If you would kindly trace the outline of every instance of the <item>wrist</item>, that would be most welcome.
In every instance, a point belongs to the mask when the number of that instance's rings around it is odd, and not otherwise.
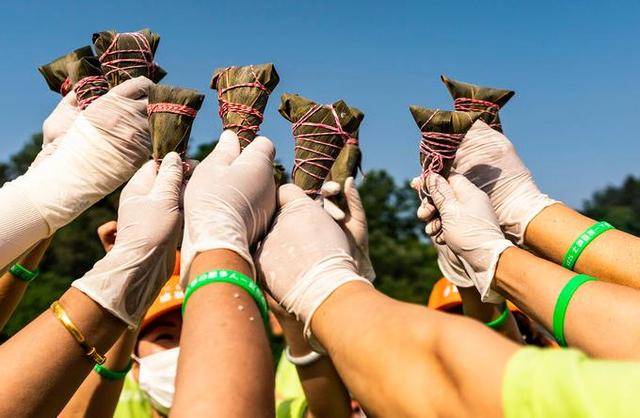
[[[533,220],[546,208],[559,202],[542,193],[537,189],[523,195],[510,197],[510,204],[505,205],[501,208],[496,208],[496,212],[500,221],[501,226],[504,231],[507,238],[516,244],[520,246],[524,245],[526,231]]]
[[[189,269],[188,282],[190,282],[200,275],[214,269],[226,269],[236,271],[249,277],[255,281],[251,267],[245,259],[245,258],[233,250],[227,249],[211,249],[196,254]]]
[[[503,294],[511,294],[510,290],[511,288],[511,282],[514,276],[512,271],[514,264],[520,263],[520,258],[524,255],[528,255],[527,251],[521,249],[515,246],[513,246],[503,251],[498,261],[495,272],[495,276],[492,285],[493,289]]]

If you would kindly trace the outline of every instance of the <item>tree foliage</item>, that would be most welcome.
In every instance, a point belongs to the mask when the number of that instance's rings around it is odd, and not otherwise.
[[[619,229],[635,235],[640,235],[640,179],[633,176],[628,176],[623,182],[621,186],[610,186],[593,194],[591,198],[584,203],[584,214],[594,219],[607,221]]]

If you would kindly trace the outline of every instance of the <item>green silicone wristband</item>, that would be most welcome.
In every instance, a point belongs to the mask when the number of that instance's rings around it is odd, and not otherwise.
[[[566,347],[566,341],[564,331],[564,325],[567,308],[571,299],[578,288],[588,281],[597,280],[589,275],[579,274],[570,279],[559,294],[554,310],[553,317],[553,330],[554,336],[559,345]]]
[[[502,313],[495,319],[489,322],[485,323],[485,325],[493,329],[497,329],[501,327],[507,319],[509,312],[509,310],[506,304],[504,304],[504,309]]]
[[[572,244],[570,248],[565,255],[562,262],[562,266],[570,270],[573,270],[579,257],[588,245],[595,239],[603,233],[615,227],[606,222],[602,221],[593,225],[583,232]]]
[[[13,276],[22,281],[26,283],[29,283],[39,276],[40,271],[37,267],[34,271],[32,271],[17,263],[16,263],[8,270]]]
[[[187,285],[182,306],[182,313],[184,314],[185,308],[190,297],[196,290],[206,285],[214,283],[227,283],[235,285],[245,290],[255,301],[259,309],[264,322],[268,324],[268,306],[265,298],[257,284],[248,277],[236,271],[223,269],[218,269],[201,274]]]
[[[124,379],[127,374],[131,369],[132,365],[132,360],[129,358],[129,362],[125,369],[117,371],[110,369],[99,364],[95,365],[93,370],[102,377],[108,380],[120,380]]]

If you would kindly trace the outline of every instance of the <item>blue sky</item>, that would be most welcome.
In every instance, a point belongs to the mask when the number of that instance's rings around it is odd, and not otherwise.
[[[595,190],[609,184],[619,184],[627,174],[640,175],[640,136],[637,131],[640,90],[640,1],[619,1],[612,5],[594,1],[517,2],[511,1],[299,1],[138,1],[94,2],[4,2],[0,7],[0,50],[7,59],[0,60],[3,107],[0,117],[0,159],[4,160],[35,132],[60,97],[49,91],[35,67],[90,41],[92,32],[110,29],[128,31],[149,27],[163,36],[156,59],[169,73],[164,83],[199,89],[208,95],[192,130],[195,143],[213,140],[220,132],[215,93],[207,88],[214,67],[274,62],[282,79],[271,99],[261,131],[276,143],[279,158],[290,167],[294,147],[289,125],[277,112],[280,93],[296,93],[327,103],[342,98],[366,113],[361,133],[365,169],[385,168],[401,181],[418,173],[417,152],[419,133],[407,109],[410,104],[448,109],[452,103],[438,76],[443,73],[457,79],[516,90],[516,95],[501,113],[505,131],[545,192],[576,207]]]

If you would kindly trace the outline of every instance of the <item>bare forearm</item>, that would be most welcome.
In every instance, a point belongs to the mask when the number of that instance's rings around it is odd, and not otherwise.
[[[54,315],[48,310],[0,347],[0,367],[3,371],[3,387],[0,391],[0,416],[54,416],[61,410],[80,385],[94,365],[82,348]],[[125,324],[103,309],[84,294],[72,288],[63,295],[60,302],[68,315],[85,336],[89,344],[95,346],[100,353],[106,352],[124,330]]]
[[[639,359],[638,348],[640,342],[640,320],[635,319],[640,316],[640,292],[634,289],[605,282],[587,282],[580,287],[571,300],[567,310],[564,329],[568,344],[579,348],[595,357],[621,359]],[[498,289],[548,330],[553,333],[553,312],[560,293],[569,280],[577,274],[516,248],[510,248],[503,253],[498,264],[495,283]]]
[[[274,413],[273,367],[267,336],[259,309],[249,294],[239,287],[225,283],[215,283],[201,288],[190,297],[185,311],[181,342],[181,347],[176,384],[176,393],[171,415],[176,417],[233,416],[272,417]],[[229,250],[216,250],[197,255],[191,267],[190,280],[202,273],[216,269],[229,269],[250,276],[251,271],[245,260]]]
[[[609,230],[591,242],[577,260],[574,271],[597,277],[605,281],[640,289],[640,238],[625,233],[617,230]],[[555,204],[545,209],[531,221],[526,231],[525,238],[525,244],[537,253],[556,263],[561,264],[564,257],[574,241],[588,228],[597,222],[561,204]]]
[[[91,371],[87,377],[67,404],[59,417],[64,418],[78,418],[82,417],[99,418],[109,418],[113,416],[124,383],[123,379],[112,380],[106,379]],[[104,365],[107,369],[116,371],[125,370],[129,364],[137,336],[137,330],[131,330],[127,329],[106,354],[107,360]]]
[[[320,306],[312,321],[313,332],[325,346],[344,381],[365,408],[377,416],[436,416],[450,412],[450,405],[467,405],[458,409],[460,416],[501,416],[501,381],[505,364],[518,346],[491,331],[481,324],[466,318],[442,313],[391,299],[360,283],[350,283],[339,288]]]
[[[27,288],[27,283],[18,279],[8,272],[5,272],[0,279],[0,329],[3,329],[4,327],[10,319],[13,313],[20,302]]]
[[[22,299],[28,286],[27,283],[17,278],[9,272],[5,272],[0,279],[0,330],[4,328]],[[20,262],[21,265],[27,269],[33,271],[37,269],[49,245],[50,238],[40,242],[26,254]]]
[[[296,367],[306,398],[309,411],[314,418],[338,418],[351,416],[350,397],[348,392],[329,357],[324,356],[310,364]],[[292,356],[300,357],[309,353],[313,350],[304,337],[303,332],[303,324],[293,319],[279,316],[279,321],[283,327],[285,339]]]

